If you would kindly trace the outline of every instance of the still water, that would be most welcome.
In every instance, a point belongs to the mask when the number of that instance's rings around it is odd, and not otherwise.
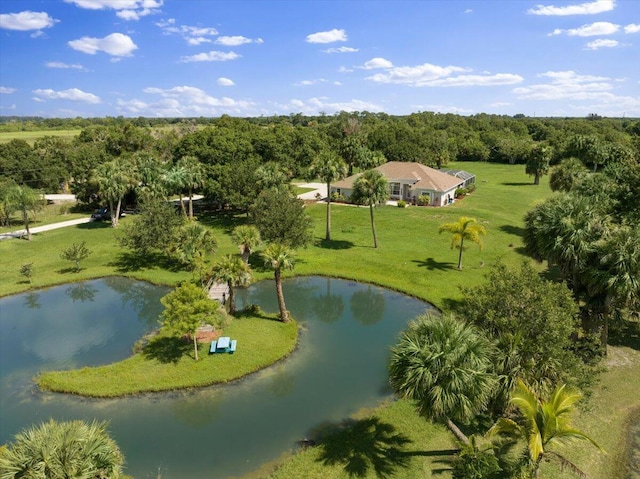
[[[82,367],[108,363],[127,357],[135,341],[155,327],[162,308],[159,300],[168,290],[122,278],[109,278],[53,288],[0,299],[0,444],[7,442],[23,427],[52,417],[59,420],[86,419],[110,420],[109,430],[126,456],[126,472],[136,478],[219,478],[246,473],[292,449],[301,438],[313,437],[314,429],[328,422],[339,422],[362,407],[373,406],[390,395],[386,373],[388,350],[409,320],[431,308],[428,304],[388,290],[354,282],[318,277],[304,277],[284,281],[284,292],[288,308],[302,328],[298,348],[290,358],[234,384],[186,392],[160,393],[129,398],[106,400],[89,399],[40,392],[33,387],[32,378],[39,370]],[[277,312],[274,282],[266,280],[238,293],[238,307],[256,303],[266,312]]]

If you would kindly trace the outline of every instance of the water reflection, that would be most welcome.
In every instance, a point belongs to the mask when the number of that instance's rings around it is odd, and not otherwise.
[[[26,293],[24,299],[24,304],[30,309],[40,309],[41,305],[39,301],[39,295],[35,292],[29,292],[31,293]]]
[[[331,279],[326,277],[326,288],[324,293],[318,296],[314,296],[312,300],[312,306],[315,314],[318,319],[326,323],[332,323],[338,320],[343,314],[345,302],[341,295],[331,294]]]
[[[95,294],[99,291],[90,284],[86,283],[80,283],[68,287],[65,292],[74,303],[78,301],[83,302],[93,302],[95,298]]]
[[[360,290],[353,293],[350,300],[350,305],[354,319],[363,325],[372,325],[377,323],[382,320],[385,309],[385,301],[384,297],[379,291],[369,286],[364,290]]]

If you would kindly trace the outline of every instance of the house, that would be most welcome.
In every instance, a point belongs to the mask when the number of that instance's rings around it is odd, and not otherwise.
[[[459,175],[449,174],[416,162],[403,162],[391,161],[375,168],[388,180],[390,199],[395,200],[403,200],[411,203],[416,201],[421,196],[429,196],[429,206],[443,206],[454,202],[456,189],[461,188],[475,180],[475,176],[458,170],[453,170]],[[348,199],[352,194],[355,181],[361,173],[346,178],[331,185],[331,194],[336,193],[341,195]]]

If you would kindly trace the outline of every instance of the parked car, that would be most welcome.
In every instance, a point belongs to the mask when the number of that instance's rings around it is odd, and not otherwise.
[[[97,210],[91,215],[91,219],[95,221],[104,221],[109,220],[111,219],[111,215],[109,207],[102,207]],[[125,216],[125,214],[121,209],[119,217],[121,217]]]

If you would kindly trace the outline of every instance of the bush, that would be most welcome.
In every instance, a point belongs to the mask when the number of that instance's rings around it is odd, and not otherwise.
[[[420,197],[419,195],[417,202],[419,206],[425,206],[429,205],[430,201],[430,196],[428,195],[421,195]]]
[[[457,188],[455,192],[455,197],[458,198],[464,196],[468,193],[468,190],[465,188]]]
[[[333,192],[331,195],[331,201],[334,202],[344,202],[346,201],[345,196],[336,192]]]
[[[400,208],[405,208],[407,205],[406,201],[402,200],[398,200],[397,202],[397,206]]]
[[[466,188],[468,193],[471,193],[475,191],[476,189],[476,184],[474,183],[470,183]]]

